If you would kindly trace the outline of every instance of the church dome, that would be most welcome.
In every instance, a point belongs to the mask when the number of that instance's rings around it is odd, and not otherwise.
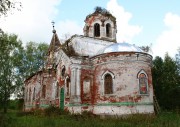
[[[98,54],[108,53],[113,52],[143,52],[143,50],[142,50],[138,47],[137,46],[126,43],[114,43],[116,44],[112,44],[108,46],[107,46],[98,52]]]

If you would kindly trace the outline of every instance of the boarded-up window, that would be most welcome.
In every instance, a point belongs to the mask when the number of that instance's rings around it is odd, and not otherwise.
[[[70,96],[70,79],[68,77],[66,80],[66,96]]]
[[[108,24],[106,24],[106,35],[107,37],[111,37],[111,26],[108,22]]]
[[[43,85],[42,90],[42,98],[45,98],[46,96],[46,85]]]
[[[113,85],[112,76],[110,74],[106,74],[104,78],[104,93],[107,94],[112,94],[113,92]]]
[[[85,97],[89,97],[90,95],[90,79],[84,79],[83,84],[83,96]]]
[[[100,35],[100,26],[97,22],[95,25],[94,23],[94,37],[99,37]]]
[[[139,76],[139,84],[140,94],[148,94],[148,87],[147,89],[148,84],[146,75],[144,73],[140,73]]]

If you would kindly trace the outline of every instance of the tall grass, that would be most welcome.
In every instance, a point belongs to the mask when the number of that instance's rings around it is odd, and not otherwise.
[[[157,116],[151,115],[135,114],[137,115],[130,115],[126,117],[108,117],[102,118],[91,113],[87,112],[85,112],[81,114],[76,114],[72,115],[67,112],[62,111],[54,107],[50,107],[50,108],[43,111],[41,110],[37,111],[32,111],[27,113],[21,112],[22,113],[10,112],[9,114],[5,115],[0,114],[0,127],[180,127],[180,114],[171,112],[164,112]]]

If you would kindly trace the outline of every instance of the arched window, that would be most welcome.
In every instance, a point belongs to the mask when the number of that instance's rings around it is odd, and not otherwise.
[[[100,25],[97,23],[95,23],[94,26],[94,37],[100,37]]]
[[[66,72],[65,67],[66,66],[63,66],[61,72],[61,76],[64,77],[65,75],[65,70]]]
[[[33,100],[35,100],[35,93],[36,91],[34,86],[33,95]]]
[[[70,78],[68,78],[70,77],[66,78],[66,96],[70,96]]]
[[[112,94],[113,92],[113,83],[112,76],[110,74],[106,74],[104,77],[104,93],[107,94]]]
[[[140,71],[138,75],[139,83],[139,93],[143,95],[144,94],[148,94],[148,78],[146,73],[142,70],[143,71]]]
[[[111,26],[108,22],[106,25],[106,35],[107,37],[111,37]]]
[[[45,98],[46,96],[46,85],[43,85],[42,90],[42,98]]]

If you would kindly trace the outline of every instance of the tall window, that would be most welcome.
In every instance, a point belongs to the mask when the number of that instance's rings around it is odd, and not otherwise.
[[[26,101],[28,101],[28,96],[29,92],[27,88],[26,93]]]
[[[70,78],[67,78],[66,81],[66,96],[70,96]]]
[[[31,88],[29,88],[29,101],[31,101]]]
[[[148,82],[146,73],[143,72],[145,71],[141,72],[140,72],[138,76],[139,80],[139,90],[140,94],[148,94]]]
[[[66,72],[65,67],[65,66],[62,67],[61,76],[64,77],[65,75],[65,70]]]
[[[104,78],[104,93],[107,94],[112,94],[113,92],[113,83],[112,76],[110,74],[106,74]]]
[[[99,37],[100,35],[100,25],[97,23],[95,23],[94,26],[94,37]]]
[[[108,22],[108,24],[106,24],[106,35],[107,37],[111,37],[111,26]]]
[[[33,100],[35,100],[35,91],[36,93],[35,88],[34,86],[33,96]]]
[[[46,96],[46,85],[43,85],[42,90],[42,98],[45,98]]]

